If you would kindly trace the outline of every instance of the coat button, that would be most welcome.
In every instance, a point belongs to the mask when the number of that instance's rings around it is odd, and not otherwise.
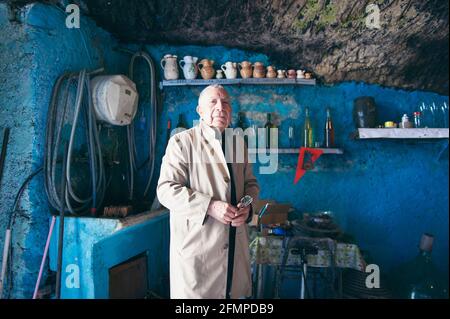
[[[226,175],[224,178],[224,180],[227,184],[230,180]]]
[[[225,244],[223,247],[224,250],[228,249],[229,245],[230,244]]]

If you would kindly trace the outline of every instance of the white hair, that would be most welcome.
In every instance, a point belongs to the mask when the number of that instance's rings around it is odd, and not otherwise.
[[[217,84],[212,84],[203,89],[200,94],[198,100],[200,105],[200,101],[201,99],[205,94],[208,90],[212,89],[216,89],[221,90],[227,93],[228,96],[228,93],[225,88],[221,85]]]

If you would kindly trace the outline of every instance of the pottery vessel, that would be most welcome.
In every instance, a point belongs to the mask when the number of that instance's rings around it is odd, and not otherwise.
[[[265,71],[266,71],[263,63],[259,62],[255,62],[253,66],[253,77],[256,78],[264,78],[265,76]]]
[[[222,65],[221,64],[221,68],[225,74],[226,78],[229,79],[235,79],[237,76],[237,63],[229,61]]]
[[[179,78],[179,73],[178,68],[177,57],[176,55],[166,54],[160,62],[161,67],[164,71],[164,78],[167,80],[175,80]]]
[[[215,75],[215,70],[213,66],[214,64],[214,60],[203,59],[198,63],[198,67],[200,71],[200,73],[203,79],[212,79]]]
[[[182,70],[183,70],[183,74],[185,79],[194,79],[197,77],[198,73],[198,68],[197,64],[198,58],[196,57],[190,56],[186,56],[181,60],[180,59],[179,64]]]
[[[268,66],[267,69],[266,77],[269,78],[275,78],[277,77],[277,73],[275,67],[273,66]]]
[[[248,78],[252,77],[253,71],[253,67],[251,63],[247,61],[242,61],[244,62],[239,63],[239,68],[241,77],[244,78]]]

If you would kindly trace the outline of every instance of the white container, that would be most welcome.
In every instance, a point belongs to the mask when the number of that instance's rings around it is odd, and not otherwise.
[[[98,76],[91,80],[91,87],[94,110],[98,120],[106,122],[113,125],[125,126],[130,124],[136,115],[138,103],[138,95],[135,83],[125,76],[123,75],[112,75],[108,76]]]
[[[237,76],[237,63],[228,61],[229,62],[227,62],[221,66],[221,68],[224,72],[227,79],[235,79]]]
[[[183,58],[184,59],[179,61],[179,64],[183,71],[183,76],[184,74],[185,79],[194,79],[197,77],[198,73],[198,68],[197,64],[198,58],[196,57],[190,56],[186,56]]]
[[[166,54],[160,62],[161,67],[164,71],[164,76],[166,80],[177,80],[179,77],[178,65],[177,61],[177,57],[176,55]]]

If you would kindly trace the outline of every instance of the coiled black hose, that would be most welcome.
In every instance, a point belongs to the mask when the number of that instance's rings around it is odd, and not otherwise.
[[[57,190],[56,177],[56,168],[60,149],[62,131],[65,125],[71,125],[70,137],[68,142],[67,161],[60,160],[66,169],[66,175],[67,191],[65,195],[66,208],[70,214],[79,214],[86,211],[90,208],[92,213],[95,213],[97,207],[103,201],[106,185],[106,181],[101,146],[95,116],[93,109],[89,77],[85,70],[78,73],[66,73],[59,77],[54,86],[51,102],[49,106],[47,122],[44,164],[45,178],[45,188],[49,203],[57,211],[61,211],[60,191]],[[73,160],[73,152],[76,130],[78,126],[81,112],[84,112],[91,180],[91,195],[84,197],[76,193],[74,188],[71,167]],[[75,101],[72,115],[69,111],[69,97],[73,86],[77,81]],[[98,73],[101,69],[90,74]]]
[[[148,195],[153,177],[155,156],[157,120],[157,91],[156,72],[153,60],[151,58],[145,51],[139,51],[132,56],[129,66],[129,76],[131,80],[133,80],[134,74],[134,63],[137,58],[141,58],[145,60],[149,66],[150,76],[150,106],[151,110],[150,114],[149,133],[149,146],[148,163],[146,159],[148,166],[148,178],[145,187],[143,196],[144,198]],[[136,164],[136,153],[137,155],[134,130],[134,126],[133,122],[127,127],[127,136],[130,168],[129,177],[129,198],[131,201],[134,197],[134,174],[138,167]]]

